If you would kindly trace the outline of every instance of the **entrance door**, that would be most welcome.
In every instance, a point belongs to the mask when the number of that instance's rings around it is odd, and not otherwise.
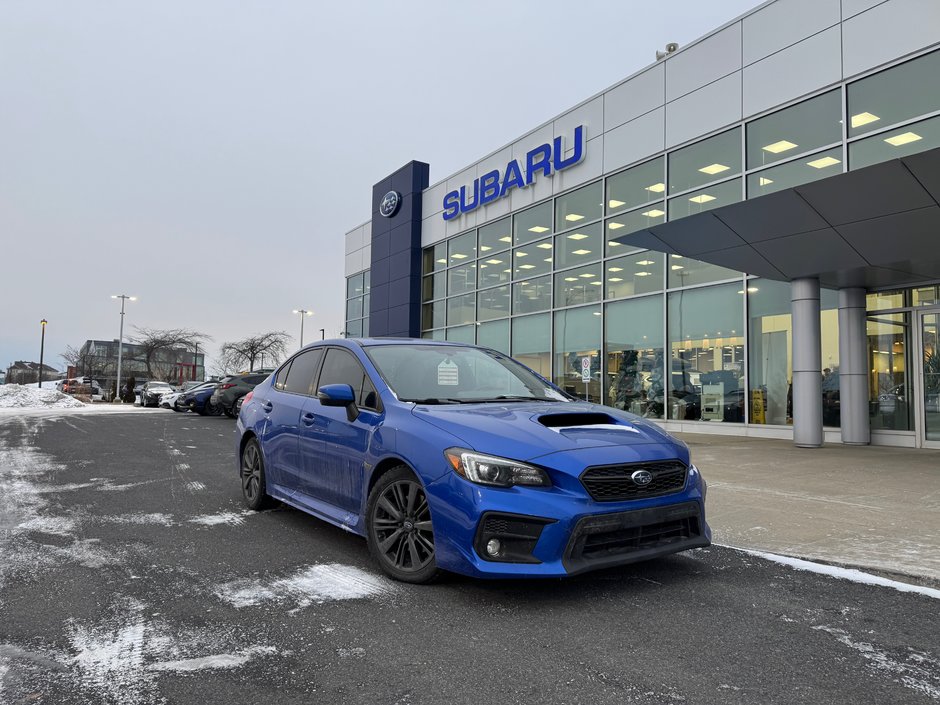
[[[916,312],[917,348],[919,352],[915,357],[915,374],[917,406],[917,421],[919,441],[923,447],[940,449],[940,309]]]

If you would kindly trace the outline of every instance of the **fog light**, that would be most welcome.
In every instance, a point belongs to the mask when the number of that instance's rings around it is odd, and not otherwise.
[[[498,556],[502,547],[501,543],[499,539],[493,538],[488,541],[486,545],[486,550],[488,555],[493,556]]]

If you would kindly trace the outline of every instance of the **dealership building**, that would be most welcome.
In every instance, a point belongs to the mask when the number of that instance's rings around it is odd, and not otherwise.
[[[510,354],[572,394],[656,420],[672,430],[786,438],[808,447],[834,442],[940,448],[940,1],[931,0],[772,0],[688,45],[667,51],[657,61],[441,181],[430,185],[428,164],[411,162],[373,186],[370,221],[346,233],[346,331],[349,336],[406,336],[474,343]]]

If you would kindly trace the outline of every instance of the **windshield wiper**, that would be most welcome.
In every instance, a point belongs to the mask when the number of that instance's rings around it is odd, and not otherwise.
[[[489,403],[509,401],[542,401],[557,402],[561,400],[548,397],[522,396],[520,395],[501,395],[491,398],[464,400],[465,402],[476,403]]]
[[[398,401],[410,403],[433,405],[438,404],[457,404],[468,403],[468,400],[452,398],[427,398],[415,399],[403,398]]]

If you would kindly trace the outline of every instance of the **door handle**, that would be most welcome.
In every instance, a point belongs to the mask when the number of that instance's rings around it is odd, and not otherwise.
[[[311,426],[315,424],[316,419],[315,415],[309,412],[302,414],[301,419],[302,423],[307,426]]]
[[[273,404],[269,401],[265,400],[267,401],[262,402],[261,407],[262,408],[264,412],[269,413],[271,412],[273,408]]]

